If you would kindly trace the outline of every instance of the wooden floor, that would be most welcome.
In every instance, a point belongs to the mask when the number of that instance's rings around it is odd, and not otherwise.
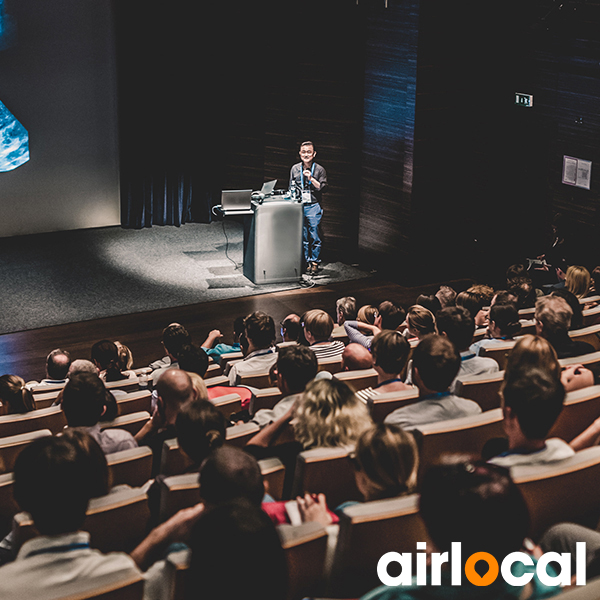
[[[395,300],[405,307],[411,306],[420,293],[434,293],[439,287],[439,283],[410,288],[374,279],[364,279],[311,288],[304,290],[273,293],[119,316],[7,334],[0,336],[0,374],[18,374],[26,380],[39,380],[45,376],[45,358],[49,351],[59,347],[69,351],[73,358],[89,358],[92,343],[104,339],[117,340],[130,347],[134,357],[135,367],[145,366],[164,355],[160,342],[162,329],[171,322],[178,322],[184,325],[191,334],[195,343],[202,343],[210,329],[220,329],[224,335],[223,341],[231,344],[233,319],[259,309],[273,316],[277,326],[290,313],[300,314],[312,308],[322,309],[334,315],[336,298],[348,295],[355,296],[359,306],[365,304],[376,304],[387,299]],[[450,282],[456,290],[466,289],[469,282]]]

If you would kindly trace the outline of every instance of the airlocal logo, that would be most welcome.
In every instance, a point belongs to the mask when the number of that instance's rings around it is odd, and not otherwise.
[[[470,555],[464,563],[464,575],[471,584],[478,586],[489,586],[501,575],[506,583],[513,586],[523,586],[530,582],[534,575],[533,571],[516,576],[512,574],[512,565],[519,562],[528,567],[535,566],[535,573],[540,582],[546,586],[571,585],[571,553],[548,552],[543,554],[536,563],[530,555],[523,552],[514,552],[507,555],[500,565],[494,556],[486,552],[477,552]],[[441,585],[441,566],[445,563],[450,563],[451,586],[462,586],[463,561],[460,542],[453,542],[451,546],[450,557],[448,552],[440,553],[416,553],[416,581],[413,582],[412,553],[387,552],[378,560],[377,571],[380,581],[387,586],[427,585],[427,560],[430,555],[430,585],[437,586]],[[576,542],[575,585],[586,585],[586,557],[585,542]],[[393,577],[388,574],[388,566],[392,563],[399,563],[402,569],[398,576]],[[488,571],[481,577],[475,569],[475,565],[481,560],[488,564]],[[560,575],[555,575],[547,573],[547,567],[550,562],[558,563],[560,567]],[[417,550],[426,550],[426,542],[417,542]]]

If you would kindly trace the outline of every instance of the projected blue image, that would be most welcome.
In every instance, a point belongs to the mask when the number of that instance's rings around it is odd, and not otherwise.
[[[10,171],[20,166],[29,160],[28,132],[23,126],[10,112],[1,101],[0,104],[0,172]]]
[[[4,6],[4,0],[0,0],[0,50],[4,50],[14,44],[16,33],[16,28],[14,23],[10,16],[6,14]]]

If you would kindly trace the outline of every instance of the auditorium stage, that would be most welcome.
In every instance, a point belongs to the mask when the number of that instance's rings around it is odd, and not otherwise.
[[[300,289],[309,285],[321,285],[364,278],[370,274],[355,267],[338,263],[324,263],[321,274],[301,284],[255,285],[242,275],[242,224],[229,220],[207,224],[190,223],[179,227],[155,227],[139,230],[125,229],[118,227],[61,232],[0,239],[0,279],[2,283],[0,334],[114,316],[287,290]]]

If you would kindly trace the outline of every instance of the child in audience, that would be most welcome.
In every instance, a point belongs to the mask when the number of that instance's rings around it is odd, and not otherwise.
[[[19,376],[7,374],[0,376],[0,398],[2,410],[2,414],[19,414],[28,412],[35,409],[35,405],[32,393],[26,386],[24,380]]]

